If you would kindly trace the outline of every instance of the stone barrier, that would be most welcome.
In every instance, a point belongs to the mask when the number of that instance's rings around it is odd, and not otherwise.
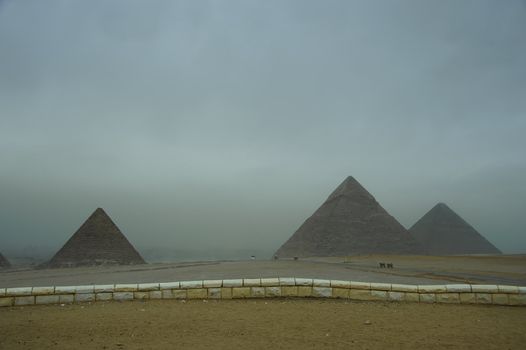
[[[526,287],[501,285],[483,285],[461,284],[439,285],[413,285],[314,279],[306,278],[281,277],[277,278],[181,281],[164,283],[123,284],[10,288],[0,288],[0,307],[91,302],[100,301],[119,301],[161,299],[234,299],[257,298],[334,298],[354,300],[433,303],[480,304],[526,306]]]

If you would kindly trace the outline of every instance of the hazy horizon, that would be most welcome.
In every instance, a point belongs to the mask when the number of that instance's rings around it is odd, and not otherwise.
[[[495,1],[263,1],[0,1],[0,252],[59,249],[96,207],[103,207],[139,251],[160,247],[173,250],[275,252],[347,176],[352,175],[407,229],[439,201],[447,204],[504,253],[525,253],[526,149],[526,4],[525,0]]]

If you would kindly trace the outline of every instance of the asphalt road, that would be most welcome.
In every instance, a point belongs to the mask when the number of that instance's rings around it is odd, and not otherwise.
[[[350,280],[355,281],[414,284],[480,283],[499,284],[526,285],[526,257],[512,258],[500,257],[489,260],[485,258],[467,257],[461,258],[445,257],[369,256],[353,258],[350,262],[343,262],[343,258],[330,258],[310,260],[246,261],[222,261],[152,264],[138,265],[34,270],[30,269],[13,269],[0,271],[0,287],[12,287],[66,285],[132,283],[165,282],[187,280],[281,277],[295,277]],[[394,269],[382,269],[378,267],[378,261],[393,262]]]

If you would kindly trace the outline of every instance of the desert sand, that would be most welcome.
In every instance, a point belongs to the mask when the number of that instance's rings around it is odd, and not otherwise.
[[[278,300],[228,300],[203,302],[199,300],[183,302],[172,300],[137,302],[124,302],[3,308],[0,312],[0,349],[205,349],[366,349],[445,349],[523,349],[526,342],[526,309],[522,307],[366,302],[335,300],[317,300],[282,299]]]

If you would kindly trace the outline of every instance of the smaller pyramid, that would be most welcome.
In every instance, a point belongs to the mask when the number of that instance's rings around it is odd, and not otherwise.
[[[97,208],[57,253],[52,258],[44,267],[69,267],[103,265],[119,265],[144,264],[145,261],[102,208]]]
[[[468,223],[464,220],[444,203],[438,203],[417,222],[409,229],[410,233],[426,248],[429,254],[434,255],[485,254],[501,254],[501,251],[487,240]]]
[[[0,268],[7,268],[11,267],[11,265],[7,259],[0,253]]]

